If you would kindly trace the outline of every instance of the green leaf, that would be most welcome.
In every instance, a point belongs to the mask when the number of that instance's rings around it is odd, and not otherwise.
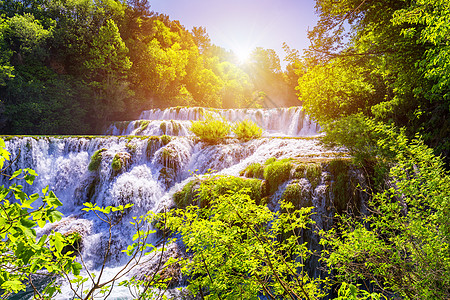
[[[17,280],[10,280],[12,281],[8,281],[4,282],[1,286],[3,290],[4,289],[10,291],[17,292],[21,290],[25,290],[25,285],[21,282]]]
[[[30,185],[32,185],[34,181],[36,176],[28,174],[27,174],[24,179],[25,179],[26,182]]]
[[[54,209],[52,209],[47,212],[48,220],[52,223],[59,221],[62,219],[63,215],[62,213]]]
[[[58,207],[62,206],[62,204],[58,198],[56,196],[53,191],[50,191],[49,195],[47,199],[49,205],[53,206]]]
[[[55,233],[53,241],[54,245],[59,253],[61,253],[63,248],[64,248],[65,244],[64,241],[64,237],[59,233]]]
[[[36,223],[33,221],[25,218],[21,218],[23,219],[20,219],[20,223],[26,228],[31,228],[36,226]]]
[[[42,228],[46,225],[46,221],[42,219],[38,219],[40,220],[37,220],[37,223],[40,228]]]
[[[20,170],[16,170],[10,178],[10,180],[12,180],[17,177],[22,173],[22,169],[18,169]]]
[[[79,275],[82,269],[82,265],[80,263],[76,262],[75,262],[73,263],[72,264],[72,271],[74,275]]]
[[[35,194],[30,195],[28,200],[23,201],[22,203],[22,207],[27,208],[33,209],[33,206],[32,208],[31,203],[35,202],[39,197],[39,194],[35,193]]]

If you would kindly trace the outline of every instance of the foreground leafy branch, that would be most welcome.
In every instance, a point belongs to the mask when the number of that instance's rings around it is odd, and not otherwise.
[[[390,179],[383,190],[375,194],[369,205],[370,214],[361,218],[346,216],[340,216],[340,226],[323,234],[323,244],[329,249],[324,252],[324,258],[330,266],[338,271],[338,281],[356,282],[362,278],[380,292],[388,296],[396,295],[407,299],[446,299],[450,297],[450,258],[450,183],[450,177],[444,168],[441,158],[435,156],[432,150],[423,144],[420,139],[409,140],[402,134],[398,134],[393,131],[384,131],[388,138],[377,140],[379,148],[386,148],[395,154],[394,163],[389,173]]]
[[[310,216],[312,208],[304,208],[297,210],[289,203],[283,201],[280,212],[271,212],[265,205],[258,205],[249,197],[249,190],[232,191],[232,187],[224,193],[213,192],[210,185],[217,181],[226,181],[227,177],[217,176],[200,186],[198,197],[202,198],[201,202],[209,204],[205,207],[192,206],[170,212],[167,216],[167,224],[170,229],[180,233],[188,251],[193,256],[181,262],[183,273],[190,277],[188,288],[194,295],[208,295],[214,299],[259,299],[261,293],[270,299],[277,299],[281,297],[285,299],[318,299],[325,294],[321,287],[327,282],[322,279],[309,277],[303,265],[312,253],[305,244],[300,242],[301,232],[309,228],[312,222]]]

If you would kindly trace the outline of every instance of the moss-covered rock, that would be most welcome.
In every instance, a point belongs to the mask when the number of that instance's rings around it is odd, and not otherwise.
[[[146,155],[149,160],[161,146],[161,141],[160,137],[156,136],[152,136],[147,139],[146,151]]]
[[[168,187],[174,184],[176,180],[176,173],[174,169],[166,167],[164,167],[160,170],[158,180],[162,183],[167,187]]]
[[[167,126],[166,122],[161,122],[160,125],[160,129],[163,135],[166,135],[167,130]]]
[[[207,206],[211,200],[231,192],[241,192],[249,195],[257,204],[261,204],[267,195],[266,189],[264,181],[257,179],[252,179],[230,176],[215,176],[202,181],[200,180],[194,180],[185,185],[182,190],[174,194],[174,201],[178,206],[183,208],[190,205],[197,205],[201,207]],[[200,189],[207,191],[207,195],[198,193]]]
[[[112,161],[111,165],[112,169],[116,172],[119,172],[129,164],[131,160],[131,156],[129,153],[123,152],[118,152],[120,153],[116,153]]]
[[[354,205],[355,200],[354,197],[353,192],[356,188],[350,178],[350,173],[351,161],[343,159],[337,159],[329,161],[327,168],[330,173],[333,180],[331,185],[331,189],[333,196],[333,204],[337,212],[341,214],[346,210],[348,206]]]
[[[172,138],[171,136],[166,135],[162,135],[160,138],[162,145],[164,145],[164,146],[171,142]]]
[[[285,190],[282,195],[282,198],[291,203],[298,209],[302,207],[308,207],[312,206],[312,195],[311,190],[310,190],[306,188],[297,181],[293,181],[291,184],[287,185]]]
[[[143,120],[139,122],[139,128],[136,132],[136,135],[142,134],[142,132],[144,132],[147,128],[150,122],[149,120]]]
[[[192,180],[184,186],[182,190],[179,191],[174,194],[173,199],[178,208],[184,208],[188,206],[193,204],[195,202],[195,198],[198,193],[195,191],[199,188],[200,184],[200,180]]]
[[[135,154],[137,149],[137,144],[135,142],[129,141],[129,142],[125,144],[126,149],[127,149],[130,154]]]
[[[169,122],[171,122],[172,130],[172,135],[178,136],[181,129],[181,125],[178,123],[172,120]]]
[[[120,133],[123,133],[128,127],[130,123],[130,121],[116,121],[118,122],[114,122],[113,124]]]
[[[106,148],[102,148],[94,152],[94,153],[91,158],[90,164],[88,166],[88,170],[91,171],[97,171],[100,166],[102,160],[102,156],[103,152],[107,150]]]
[[[264,179],[266,180],[268,193],[271,194],[275,193],[278,188],[282,183],[287,181],[290,177],[291,170],[293,166],[290,160],[286,159],[278,160],[269,159],[265,164],[267,165],[264,169]],[[271,161],[268,163],[269,160]]]
[[[86,195],[87,201],[92,203],[94,201],[92,201],[97,189],[98,184],[100,183],[100,180],[97,175],[93,180],[88,183],[86,190]]]
[[[322,165],[319,163],[311,163],[306,165],[305,175],[308,180],[311,184],[313,188],[314,190],[320,182],[321,178],[322,170]]]
[[[264,164],[265,166],[269,165],[274,162],[278,160],[277,159],[276,157],[272,157],[268,159],[267,159]]]
[[[243,170],[240,173],[241,176],[244,176],[250,178],[255,178],[264,179],[264,166],[259,163],[253,163],[248,166]]]

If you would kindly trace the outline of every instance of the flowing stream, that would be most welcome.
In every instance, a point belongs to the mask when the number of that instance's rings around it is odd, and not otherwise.
[[[105,136],[91,137],[79,136],[56,137],[48,136],[5,137],[7,149],[15,160],[12,169],[32,168],[39,174],[33,186],[24,188],[29,193],[39,191],[48,185],[63,203],[62,212],[65,217],[59,223],[48,225],[41,230],[40,235],[53,229],[63,233],[78,231],[82,237],[82,254],[87,267],[95,272],[101,265],[108,235],[108,227],[93,214],[81,211],[84,202],[93,202],[101,206],[135,204],[113,233],[112,250],[113,255],[109,260],[105,276],[112,276],[125,262],[127,257],[120,252],[131,242],[133,228],[128,222],[148,211],[160,212],[166,208],[174,207],[172,196],[193,178],[192,171],[201,174],[211,169],[220,174],[238,176],[245,167],[253,163],[263,163],[271,157],[304,160],[326,160],[333,156],[332,152],[324,149],[317,143],[318,127],[304,113],[300,107],[284,109],[209,110],[216,117],[222,117],[231,122],[247,119],[255,121],[264,131],[262,138],[245,142],[232,138],[219,145],[208,145],[199,141],[189,133],[189,127],[192,120],[202,119],[205,108],[171,108],[163,110],[157,109],[143,112],[138,120],[130,122],[116,122],[108,128]],[[328,173],[324,169],[318,183],[314,186],[305,178],[295,181],[291,180],[280,186],[279,190],[272,196],[271,201],[274,207],[288,185],[296,184],[309,192],[312,204],[316,207],[317,213],[314,217],[319,227],[327,227],[332,213],[330,209],[333,200]],[[97,171],[89,171],[88,167],[95,150],[104,149],[100,166]],[[115,287],[110,299],[126,299],[130,297],[126,288]],[[116,154],[123,158],[124,166],[119,172],[112,169],[111,164]],[[68,286],[63,286],[64,298],[71,293]],[[150,242],[156,243],[160,237],[156,234]],[[321,271],[314,271],[315,266],[311,266],[312,273],[318,275]],[[7,185],[11,183],[3,178],[1,184]]]

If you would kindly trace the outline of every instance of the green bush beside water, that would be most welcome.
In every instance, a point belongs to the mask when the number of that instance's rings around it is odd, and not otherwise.
[[[262,134],[262,130],[257,124],[252,121],[248,120],[244,120],[244,121],[236,123],[237,124],[233,125],[232,130],[234,132],[238,139],[245,141],[247,141],[253,139],[260,138]]]
[[[192,122],[190,130],[201,140],[207,143],[212,144],[216,144],[220,142],[226,138],[229,134],[231,129],[231,125],[226,121],[222,119],[214,119],[211,115],[207,115],[204,120]]]

